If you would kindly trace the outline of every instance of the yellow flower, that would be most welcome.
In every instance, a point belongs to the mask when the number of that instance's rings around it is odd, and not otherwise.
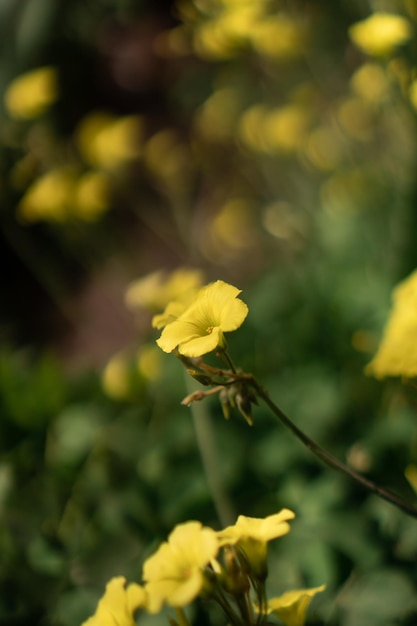
[[[203,569],[215,558],[218,550],[218,541],[216,532],[196,521],[192,521],[176,526],[170,535],[167,542],[162,543],[155,554],[145,561],[143,568],[143,577],[146,584],[145,588],[148,595],[148,601],[147,610],[151,613],[157,613],[165,602],[172,606],[180,607],[190,603],[197,597],[204,588],[205,578]]]
[[[180,267],[167,275],[163,270],[158,270],[132,282],[128,287],[125,297],[125,301],[128,308],[132,310],[143,308],[153,311],[159,311],[163,309],[172,301],[189,303],[197,292],[197,290],[201,285],[204,276],[200,270]],[[161,328],[161,324],[154,327]]]
[[[136,116],[125,116],[119,118],[110,114],[101,112],[95,112],[85,118],[81,123],[76,133],[76,139],[80,150],[86,160],[94,166],[110,169],[116,168],[133,159],[138,157],[141,149],[140,144],[142,128],[142,120]]]
[[[407,19],[399,15],[381,12],[376,12],[368,18],[357,23],[350,27],[349,32],[351,38],[356,45],[369,55],[376,56],[385,56],[394,51],[396,47],[405,43],[411,38],[412,34],[411,24]]]
[[[111,358],[106,365],[102,374],[102,385],[104,390],[108,396],[117,400],[123,400],[129,397],[130,387],[130,377],[129,366],[126,358],[122,353],[118,353]]]
[[[247,315],[248,311],[247,305],[237,297],[241,291],[235,287],[219,280],[202,288],[190,306],[174,321],[166,326],[157,342],[160,348],[168,353],[177,348],[181,355],[191,357],[199,357],[225,345],[224,332],[233,331],[240,327]]]
[[[5,92],[4,99],[5,106],[12,117],[18,119],[32,119],[44,113],[50,105],[56,101],[58,89],[57,84],[57,71],[52,67],[45,66],[26,73],[19,76],[12,81]]]
[[[152,342],[152,345],[145,345],[141,347],[137,355],[137,365],[139,373],[147,380],[153,382],[157,380],[161,377],[163,369],[162,366],[162,355]]]
[[[367,367],[366,372],[378,378],[389,376],[402,376],[410,378],[417,376],[417,271],[414,271],[411,275],[401,282],[393,292],[393,306],[382,337],[377,353]]]
[[[125,584],[126,581],[124,577],[117,577],[110,580],[106,587],[105,593],[98,603],[96,611],[94,615],[83,622],[82,626],[135,626],[134,613],[138,608],[145,607],[146,603],[146,593],[143,587],[135,583],[131,583],[126,589]]]
[[[109,208],[110,182],[108,175],[106,173],[98,171],[89,171],[82,175],[78,180],[74,190],[74,214],[78,217],[88,222],[95,221],[100,218],[105,211]]]
[[[280,59],[290,59],[300,56],[305,52],[306,34],[306,28],[301,22],[284,13],[278,13],[276,16],[267,18],[253,24],[250,34],[251,41],[256,51],[262,55],[273,58]]]
[[[289,591],[278,597],[270,599],[268,603],[267,614],[274,613],[281,619],[286,626],[304,626],[306,612],[312,599],[316,593],[323,591],[325,589],[325,585],[310,589],[297,590]]]
[[[267,553],[267,543],[272,540],[287,534],[291,530],[288,521],[292,519],[296,516],[291,510],[284,508],[279,513],[262,518],[253,518],[240,515],[235,525],[230,526],[218,532],[219,542],[221,546],[228,545],[235,545],[243,552],[255,575],[259,578],[264,579],[267,573],[266,559]]]
[[[70,166],[64,166],[55,168],[40,176],[27,190],[18,206],[18,213],[25,220],[32,222],[42,220],[59,222],[63,222],[68,219],[71,209],[77,177],[75,170]]]

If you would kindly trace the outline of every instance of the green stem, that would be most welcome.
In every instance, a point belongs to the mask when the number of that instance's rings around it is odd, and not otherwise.
[[[177,621],[178,626],[190,626],[190,624],[188,620],[182,607],[176,607],[176,611]]]
[[[250,378],[251,383],[259,396],[271,410],[276,417],[312,452],[322,461],[330,467],[345,474],[370,491],[399,508],[412,517],[417,518],[417,509],[397,495],[386,488],[381,487],[352,469],[334,457],[328,452],[317,444],[295,425],[271,399],[266,391],[259,385],[255,379]]]
[[[204,402],[193,402],[190,406],[192,414],[198,447],[204,470],[215,508],[220,522],[222,526],[227,526],[233,523],[236,517],[233,507],[227,494],[224,488],[217,452],[210,415]],[[192,379],[186,375],[186,384],[189,391],[192,387]]]
[[[231,370],[234,374],[237,374],[237,370],[226,348],[221,351],[221,355],[225,360]]]

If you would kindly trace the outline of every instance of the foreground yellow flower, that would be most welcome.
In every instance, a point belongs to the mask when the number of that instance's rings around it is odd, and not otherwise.
[[[349,30],[350,36],[354,43],[366,53],[376,57],[388,55],[395,50],[395,48],[407,42],[412,37],[412,30],[410,22],[405,18],[399,15],[381,12],[377,12],[367,18],[353,25]]]
[[[95,614],[84,622],[81,626],[135,626],[134,613],[136,610],[146,605],[146,593],[143,587],[135,583],[131,583],[126,589],[125,585],[126,581],[124,577],[117,577],[110,580],[106,587],[105,595],[99,600]]]
[[[143,567],[143,577],[146,584],[145,588],[148,595],[148,601],[147,610],[151,613],[157,613],[165,602],[171,606],[180,607],[187,605],[195,599],[204,588],[205,578],[203,569],[216,556],[219,546],[216,532],[196,521],[191,521],[177,526],[170,535],[167,542],[162,543],[156,553],[146,560]]]
[[[16,119],[31,119],[40,115],[46,111],[50,105],[56,101],[58,95],[57,72],[53,67],[45,66],[47,67],[41,67],[21,75],[14,79],[9,85],[4,96],[4,103],[10,115]]]
[[[393,306],[380,344],[377,353],[366,369],[367,373],[378,378],[390,376],[400,376],[412,378],[417,376],[417,271],[415,271],[397,286],[393,293]]]
[[[306,613],[311,601],[315,594],[324,590],[325,584],[319,587],[308,589],[289,591],[278,597],[269,600],[267,610],[267,614],[275,613],[283,622],[287,626],[304,626]]]
[[[290,531],[290,526],[287,521],[295,518],[294,511],[284,508],[279,513],[262,518],[253,518],[240,515],[236,523],[218,532],[219,542],[221,546],[228,545],[236,545],[239,549],[243,551],[244,555],[254,572],[259,578],[264,579],[267,573],[266,559],[267,555],[267,543],[286,534]]]
[[[247,305],[237,297],[241,292],[238,288],[219,280],[202,288],[198,293],[195,299],[187,309],[174,321],[165,327],[157,343],[162,350],[169,353],[177,348],[180,354],[189,357],[198,357],[225,346],[224,333],[233,331],[240,327],[247,315],[248,311]]]

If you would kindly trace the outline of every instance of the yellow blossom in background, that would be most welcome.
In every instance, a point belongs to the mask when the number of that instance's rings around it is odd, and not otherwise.
[[[199,110],[195,116],[194,125],[196,131],[207,139],[213,141],[223,141],[231,137],[239,110],[239,93],[234,89],[229,87],[225,87],[215,91],[206,101]]]
[[[259,233],[256,213],[248,200],[242,197],[229,198],[212,219],[211,217],[208,227],[203,229],[200,246],[206,257],[213,263],[227,265],[235,260],[240,259],[247,255],[251,248],[256,248]]]
[[[274,59],[285,60],[295,58],[305,53],[306,37],[307,33],[305,25],[299,21],[284,13],[280,13],[274,17],[267,17],[254,23],[250,31],[249,36],[254,49],[260,54]]]
[[[237,545],[244,553],[245,557],[248,561],[256,574],[259,578],[264,579],[267,572],[266,566],[267,548],[267,543],[286,534],[291,530],[288,521],[294,518],[295,514],[290,509],[282,509],[279,513],[268,516],[265,518],[253,518],[240,515],[236,523],[218,532],[218,536],[220,545]]]
[[[337,126],[328,124],[318,127],[311,131],[307,137],[304,146],[304,154],[313,165],[318,169],[324,171],[330,171],[336,169],[342,161],[344,156],[344,137]]]
[[[95,112],[86,117],[80,124],[76,132],[76,140],[82,156],[93,166],[108,169],[114,169],[139,156],[141,149],[142,121],[140,117],[134,116],[117,117],[108,113],[100,112]]]
[[[106,365],[102,374],[102,386],[107,395],[117,400],[121,400],[125,399],[129,396],[130,388],[130,378],[129,365],[126,358],[123,354],[120,353],[113,356]]]
[[[181,355],[191,357],[198,357],[225,346],[224,333],[233,331],[240,327],[247,315],[248,311],[247,305],[237,297],[242,292],[238,288],[219,280],[202,288],[192,303],[177,319],[166,326],[157,342],[160,348],[168,353],[177,348]]]
[[[304,140],[310,117],[308,110],[301,105],[295,104],[291,104],[274,109],[268,112],[264,118],[262,131],[265,144],[271,152],[292,153],[298,150]]]
[[[125,585],[126,581],[124,577],[115,577],[107,584],[105,593],[99,602],[95,614],[84,622],[81,626],[135,626],[134,612],[140,608],[145,607],[147,598],[144,588],[135,583],[130,583],[126,589]]]
[[[356,97],[351,97],[342,101],[337,111],[337,118],[344,131],[354,139],[360,141],[367,141],[372,138],[375,125],[372,114],[372,109],[367,101],[362,98]]]
[[[188,146],[182,141],[180,136],[176,130],[170,129],[164,129],[154,134],[145,144],[143,154],[144,158],[144,162],[153,178],[160,186],[160,191],[169,196],[180,194],[187,190],[191,181],[192,165],[192,158]]]
[[[409,378],[417,377],[417,271],[415,271],[399,284],[393,292],[393,305],[385,327],[382,339],[376,354],[366,369],[367,373],[378,378],[390,376],[399,376]]]
[[[259,104],[260,105],[255,105],[244,111],[239,120],[238,136],[245,146],[250,149],[256,151],[267,151],[267,146],[263,131],[264,123],[267,114],[267,110],[263,105]]]
[[[274,613],[279,617],[286,626],[304,626],[307,610],[314,596],[325,589],[325,584],[315,588],[289,591],[278,597],[270,599],[267,606],[267,614]]]
[[[110,181],[106,173],[98,171],[91,171],[82,175],[77,181],[74,190],[74,198],[73,215],[85,221],[95,221],[101,217],[104,212],[106,212],[109,207],[110,185]]]
[[[137,356],[137,365],[139,373],[146,379],[152,382],[158,380],[161,376],[163,368],[161,356],[162,356],[159,350],[153,345],[144,345],[139,349]]]
[[[390,88],[389,81],[387,77],[385,69],[376,63],[365,63],[354,73],[350,81],[353,92],[360,97],[369,102],[377,105],[384,101],[389,93]]]
[[[412,29],[411,24],[408,19],[397,14],[382,12],[377,12],[367,18],[357,23],[350,27],[349,32],[351,38],[354,43],[365,52],[371,56],[382,57],[390,54],[399,46],[407,42],[412,36]]]
[[[74,198],[74,191],[77,179],[77,174],[74,168],[70,166],[66,166],[53,169],[38,178],[28,189],[18,205],[17,210],[20,217],[26,221],[33,222],[44,220],[49,221],[62,222],[69,218]]]
[[[44,113],[56,100],[58,96],[58,90],[57,71],[54,67],[45,66],[26,73],[19,76],[12,81],[7,88],[4,97],[4,103],[8,112],[12,118],[25,120],[35,118]]]
[[[169,536],[168,541],[161,544],[157,551],[145,561],[143,568],[143,578],[146,583],[145,589],[148,595],[148,611],[152,613],[158,612],[164,603],[179,607],[189,604],[202,592],[205,582],[204,569],[216,556],[219,548],[216,532],[196,521],[192,521],[176,526]]]
[[[158,270],[132,282],[128,287],[125,296],[125,301],[128,308],[132,310],[143,308],[152,311],[161,311],[172,301],[189,303],[197,292],[203,281],[203,272],[197,269],[181,267],[168,274],[162,270]]]
[[[200,23],[194,28],[194,49],[199,56],[209,59],[226,59],[234,57],[241,48],[250,43],[250,37],[255,22],[262,16],[264,8],[261,2],[245,2],[225,4],[221,10],[211,18]]]
[[[170,302],[166,307],[163,312],[152,317],[152,327],[160,330],[177,319],[187,308],[191,303],[195,296],[195,292],[187,294],[187,297],[179,301]]]

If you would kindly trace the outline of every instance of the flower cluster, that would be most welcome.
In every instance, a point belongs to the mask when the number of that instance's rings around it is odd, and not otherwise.
[[[274,612],[286,626],[303,626],[307,609],[312,597],[325,587],[289,591],[278,597],[266,600],[265,582],[267,575],[267,545],[269,541],[283,536],[290,531],[289,521],[295,517],[290,509],[283,509],[277,513],[263,519],[240,516],[235,524],[217,532],[194,520],[176,526],[168,538],[145,562],[143,568],[142,584],[132,583],[127,586],[124,577],[115,577],[108,583],[104,596],[100,599],[95,614],[84,622],[83,626],[135,626],[134,615],[141,608],[149,614],[157,614],[166,605],[176,608],[178,622],[170,617],[171,625],[188,626],[189,622],[183,610],[198,597],[219,603],[230,624],[238,626],[263,623],[267,615]]]

